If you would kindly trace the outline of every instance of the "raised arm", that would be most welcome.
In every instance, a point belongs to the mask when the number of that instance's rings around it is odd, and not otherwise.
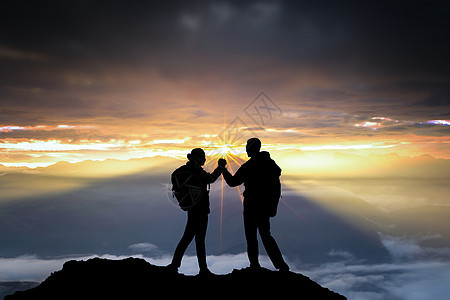
[[[226,182],[230,187],[234,187],[239,185],[243,183],[244,181],[243,172],[241,168],[239,168],[237,172],[233,176],[225,167],[222,171],[222,173]]]
[[[214,183],[221,174],[221,170],[218,166],[212,173],[208,173],[207,171],[203,171],[202,175],[206,183]]]

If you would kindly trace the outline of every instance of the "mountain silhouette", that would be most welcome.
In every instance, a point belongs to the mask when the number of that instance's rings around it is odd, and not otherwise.
[[[35,287],[39,285],[39,283],[38,282],[26,281],[0,281],[0,299],[4,299],[5,296],[8,295],[12,294],[17,291],[24,291]]]
[[[85,261],[77,261],[73,260],[66,262],[61,270],[53,273],[37,287],[24,291],[20,291],[5,297],[6,300],[27,299],[140,299],[159,297],[171,299],[182,297],[186,299],[201,299],[212,298],[227,299],[231,297],[255,299],[271,297],[284,298],[292,297],[304,299],[346,299],[345,297],[322,287],[307,277],[293,272],[279,272],[261,268],[261,270],[255,271],[248,268],[233,271],[229,274],[208,276],[189,276],[168,271],[167,268],[153,265],[140,258],[129,258],[122,260],[112,260],[96,258]]]

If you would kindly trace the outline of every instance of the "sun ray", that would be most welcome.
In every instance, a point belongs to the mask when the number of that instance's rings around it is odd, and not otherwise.
[[[297,210],[281,197],[280,196],[280,201],[292,212],[301,220],[305,223],[309,225],[311,225],[310,221]]]
[[[223,224],[223,207],[224,189],[224,179],[222,175],[221,186],[221,191],[220,210],[220,219],[219,238],[219,252],[222,252],[222,242]]]
[[[234,158],[232,154],[231,154],[227,156],[230,158],[234,161],[234,162],[240,166],[242,165],[235,157]],[[228,163],[228,160],[227,161]]]
[[[208,161],[205,166],[208,171],[212,171],[213,169],[217,167],[219,158],[225,159],[230,167],[230,170],[234,173],[233,167],[230,162],[236,163],[239,168],[243,164],[239,160],[238,156],[234,157],[233,150],[234,152],[238,146],[240,150],[243,145],[234,145],[232,137],[225,137],[222,135],[213,135],[211,142],[204,147],[206,154],[208,157]],[[222,175],[221,184],[220,200],[219,227],[219,251],[222,251],[223,223],[224,197],[224,179]],[[242,204],[243,202],[243,198],[241,190],[238,185],[237,190]],[[224,128],[225,126],[225,117],[224,119]]]

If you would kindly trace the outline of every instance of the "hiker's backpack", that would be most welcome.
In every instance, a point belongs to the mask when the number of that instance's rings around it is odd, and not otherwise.
[[[264,162],[254,162],[257,166],[253,169],[251,188],[253,195],[257,200],[255,204],[266,216],[273,217],[277,214],[277,210],[281,195],[281,180],[280,182],[281,170],[279,166],[271,159]]]
[[[265,197],[267,200],[266,207],[266,211],[269,217],[274,217],[277,213],[277,209],[281,195],[281,185],[280,176],[273,176],[265,183],[266,187],[265,191],[267,196]]]
[[[202,188],[202,183],[200,178],[191,170],[185,166],[182,166],[174,171],[171,176],[172,188],[172,192],[173,196],[177,199],[179,205],[182,210],[186,211],[198,204],[204,192]]]

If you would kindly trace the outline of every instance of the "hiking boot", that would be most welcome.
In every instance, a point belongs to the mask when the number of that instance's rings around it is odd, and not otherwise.
[[[211,272],[208,268],[204,269],[200,269],[200,271],[198,275],[198,276],[203,277],[210,277],[215,276],[215,274]]]
[[[289,272],[290,268],[289,267],[286,263],[284,263],[277,269],[281,272],[287,272],[285,273]]]
[[[171,263],[170,264],[164,267],[165,271],[172,273],[178,273],[178,268],[175,264]]]
[[[251,263],[248,269],[253,272],[257,272],[262,270],[262,268],[260,264],[258,263],[253,263],[252,265]]]

